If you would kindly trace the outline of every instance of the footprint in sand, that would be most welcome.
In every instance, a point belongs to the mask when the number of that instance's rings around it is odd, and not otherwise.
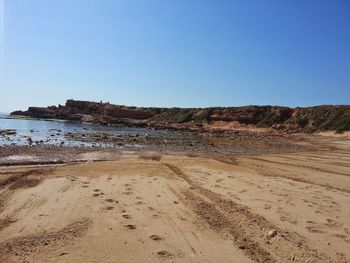
[[[346,234],[350,235],[350,230],[349,229],[345,227],[344,229],[343,229]]]
[[[100,195],[104,195],[103,191],[102,193],[100,189],[94,189],[95,194],[92,195],[95,197]]]
[[[108,206],[107,205],[106,210],[113,210],[115,208],[112,206]]]
[[[315,226],[307,226],[306,228],[309,232],[318,233],[324,233],[324,231],[320,229]]]
[[[331,236],[333,236],[337,238],[341,239],[346,242],[350,244],[350,238],[347,236],[343,234],[334,234]]]
[[[170,257],[173,255],[169,252],[164,250],[160,251],[158,251],[157,254],[162,257]]]
[[[154,219],[159,219],[161,217],[157,214],[153,214],[151,218]]]
[[[159,241],[163,239],[159,236],[157,235],[151,235],[150,238],[154,241]]]
[[[240,201],[242,199],[240,198],[236,195],[231,193],[230,195],[229,193],[229,196],[236,199]]]
[[[338,229],[343,227],[343,224],[336,221],[332,219],[327,219],[327,223],[325,225],[330,228],[334,228]]]
[[[110,198],[104,200],[107,202],[111,202],[110,203],[114,202],[114,200]]]
[[[269,204],[264,204],[264,209],[267,210],[271,209],[272,206]]]
[[[290,223],[293,224],[297,224],[297,220],[290,218],[286,216],[280,216],[280,220],[284,222],[285,222],[285,221]]]
[[[277,210],[277,214],[281,215],[280,216],[280,220],[284,222],[288,222],[292,224],[296,224],[298,223],[296,218],[293,218],[293,217],[289,212],[283,211],[282,207],[278,207]]]
[[[122,215],[122,217],[126,219],[130,219],[132,217],[130,215],[126,214]]]
[[[135,225],[127,224],[129,225],[125,225],[125,227],[131,230],[135,230],[136,228],[136,226]]]
[[[320,229],[322,228],[321,224],[318,223],[314,221],[309,220],[305,222],[310,225],[304,228],[306,229],[310,232],[317,233],[324,233],[324,231]]]

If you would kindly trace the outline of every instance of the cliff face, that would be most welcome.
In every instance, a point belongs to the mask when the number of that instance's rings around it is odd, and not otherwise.
[[[37,118],[56,119],[61,119],[74,121],[98,123],[106,125],[112,125],[116,124],[172,128],[179,128],[200,129],[205,125],[209,125],[213,123],[230,124],[234,123],[243,126],[251,126],[293,132],[313,132],[323,130],[330,130],[343,131],[350,130],[350,106],[322,106],[303,108],[293,108],[274,106],[252,106],[221,108],[141,108],[85,101],[68,100],[64,106],[50,106],[46,108],[40,107],[29,107],[27,111],[16,111],[11,113],[11,115],[19,115]]]
[[[133,122],[142,124],[142,120],[144,120],[153,117],[157,112],[157,110],[153,110],[149,108],[143,108],[129,107],[117,105],[113,105],[108,103],[100,103],[85,101],[67,100],[65,106],[50,106],[46,108],[40,107],[29,107],[27,111],[16,111],[11,113],[11,115],[19,115],[37,118],[56,119],[60,119],[76,121],[82,121],[105,124],[128,124],[129,122]]]

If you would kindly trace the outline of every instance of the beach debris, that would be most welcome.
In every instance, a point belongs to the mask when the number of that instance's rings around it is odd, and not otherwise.
[[[277,235],[277,231],[273,229],[271,230],[267,233],[267,239],[270,239],[276,236]]]

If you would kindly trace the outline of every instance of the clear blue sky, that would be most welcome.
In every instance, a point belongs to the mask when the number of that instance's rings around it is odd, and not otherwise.
[[[323,104],[350,104],[350,0],[217,0],[44,0],[1,0],[1,18],[0,111],[24,109],[31,105],[63,104],[67,98],[110,102],[120,104],[143,106],[234,106],[250,104],[264,104],[295,106],[303,106]]]

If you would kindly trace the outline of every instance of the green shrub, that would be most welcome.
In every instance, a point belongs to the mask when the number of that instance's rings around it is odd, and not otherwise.
[[[306,117],[304,117],[298,116],[297,120],[297,124],[301,126],[303,128],[305,128],[309,121],[310,120]]]
[[[349,131],[350,129],[350,116],[348,115],[343,115],[339,117],[337,121],[336,119],[335,126],[334,124],[336,132],[340,133],[345,131]]]

